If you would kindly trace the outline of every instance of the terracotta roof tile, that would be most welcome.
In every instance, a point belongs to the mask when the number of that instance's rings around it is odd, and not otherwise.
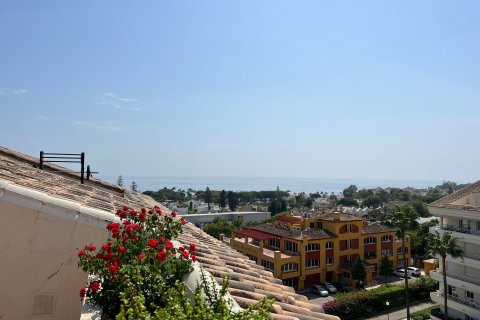
[[[371,224],[367,225],[364,225],[362,229],[364,233],[368,234],[369,233],[373,233],[388,232],[397,231],[397,229],[396,228],[388,227],[383,225],[377,224]]]
[[[336,236],[336,235],[327,230],[317,229],[312,229],[307,231],[303,231],[292,229],[283,228],[267,223],[268,224],[250,226],[244,229],[251,229],[265,232],[274,235],[280,236],[287,237],[300,240],[303,236],[313,239],[320,239],[332,237]]]
[[[323,319],[317,306],[309,304],[306,297],[295,293],[293,288],[282,285],[282,281],[273,277],[272,273],[259,266],[221,241],[210,236],[190,223],[184,225],[183,232],[177,240],[184,245],[192,243],[196,244],[198,261],[206,270],[210,271],[218,282],[222,283],[224,274],[230,276],[230,292],[239,305],[244,307],[256,302],[264,296],[275,298],[278,302],[273,307],[272,319],[283,320],[312,319]],[[37,159],[0,146],[0,179],[16,185],[40,191],[51,196],[70,200],[89,207],[111,212],[124,205],[135,207],[149,207],[160,206],[164,211],[169,212],[169,210],[148,196],[135,192],[123,189],[107,182],[92,178],[84,184],[80,184],[79,174],[54,164],[46,164],[43,171],[35,167]],[[326,236],[321,233],[315,234],[311,236]]]
[[[476,182],[471,184],[438,200],[434,201],[426,206],[430,207],[445,208],[462,210],[473,211],[480,211],[480,206],[476,205],[470,205],[453,203],[471,194],[476,193],[480,193],[480,181]]]

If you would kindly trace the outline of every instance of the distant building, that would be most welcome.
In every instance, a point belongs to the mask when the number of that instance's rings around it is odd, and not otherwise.
[[[258,264],[273,272],[274,276],[281,279],[285,285],[300,289],[323,281],[338,281],[351,285],[355,285],[352,276],[352,265],[358,256],[364,262],[367,272],[366,283],[370,282],[372,277],[376,277],[382,256],[387,255],[394,268],[398,268],[404,266],[401,240],[396,239],[396,229],[389,228],[378,224],[369,224],[361,217],[338,212],[325,213],[314,212],[301,215],[292,215],[277,216],[274,223],[246,227],[235,232],[235,237],[227,240],[232,248],[246,255]],[[406,260],[410,262],[410,238],[406,238]]]
[[[184,216],[187,221],[192,223],[199,227],[201,227],[205,224],[214,222],[215,219],[220,219],[228,221],[235,221],[240,220],[244,223],[262,221],[267,220],[271,218],[270,212],[238,212],[237,211],[233,212],[207,213],[201,214],[192,214]]]
[[[438,270],[430,272],[431,277],[440,282],[439,292],[431,293],[431,299],[440,305],[442,310],[444,306],[444,294],[448,296],[448,318],[471,320],[480,319],[480,180],[428,205],[428,209],[432,215],[439,218],[440,222],[439,226],[432,228],[432,232],[437,231],[441,235],[446,232],[452,232],[454,236],[460,239],[458,243],[464,250],[464,258],[453,259],[447,256],[446,263],[446,270]],[[443,292],[443,272],[447,273],[448,292]],[[433,315],[431,319],[439,319]]]

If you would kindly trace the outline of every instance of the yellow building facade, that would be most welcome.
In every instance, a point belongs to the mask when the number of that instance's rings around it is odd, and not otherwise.
[[[404,267],[401,240],[396,238],[396,230],[377,224],[367,224],[361,217],[335,212],[333,213],[309,213],[304,216],[287,215],[277,217],[273,223],[246,227],[235,232],[234,237],[228,239],[229,245],[272,272],[276,278],[282,279],[285,285],[291,286],[299,289],[322,282],[340,282],[350,286],[356,285],[351,273],[354,261],[359,258],[363,261],[366,269],[366,283],[370,282],[377,275],[381,260],[384,255],[388,257],[394,269]],[[410,261],[410,239],[406,238],[406,262]]]

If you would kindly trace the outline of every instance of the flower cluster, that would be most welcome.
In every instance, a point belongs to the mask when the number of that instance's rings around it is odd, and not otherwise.
[[[196,248],[194,244],[190,244],[187,248],[180,246],[176,248],[172,241],[182,230],[182,225],[187,223],[184,218],[178,219],[174,211],[169,214],[164,213],[160,208],[136,210],[126,206],[117,210],[116,214],[119,218],[118,222],[110,222],[106,227],[109,233],[109,239],[98,248],[91,244],[78,251],[79,265],[87,274],[95,276],[95,280],[90,280],[80,291],[80,297],[88,297],[95,303],[101,306],[103,312],[112,317],[118,312],[120,304],[120,295],[125,289],[123,280],[130,277],[133,269],[140,270],[142,279],[142,290],[148,305],[155,305],[162,304],[162,294],[185,274],[192,270],[191,262],[196,261]]]

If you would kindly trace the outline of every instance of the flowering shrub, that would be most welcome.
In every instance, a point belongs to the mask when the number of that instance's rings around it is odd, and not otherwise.
[[[192,270],[192,262],[196,260],[194,244],[190,244],[187,248],[181,247],[176,248],[171,241],[182,231],[182,224],[186,223],[185,218],[175,219],[177,213],[164,214],[161,209],[155,208],[147,211],[144,207],[139,212],[126,206],[116,211],[121,222],[111,222],[106,226],[110,236],[107,242],[97,249],[94,245],[87,245],[78,252],[79,260],[78,264],[86,273],[95,276],[80,291],[80,298],[86,297],[101,307],[104,318],[114,319],[120,312],[128,294],[132,294],[139,299],[137,304],[142,311],[152,315],[160,307],[167,306],[168,289],[178,286],[178,282],[184,275]],[[135,285],[132,290],[132,281]]]

